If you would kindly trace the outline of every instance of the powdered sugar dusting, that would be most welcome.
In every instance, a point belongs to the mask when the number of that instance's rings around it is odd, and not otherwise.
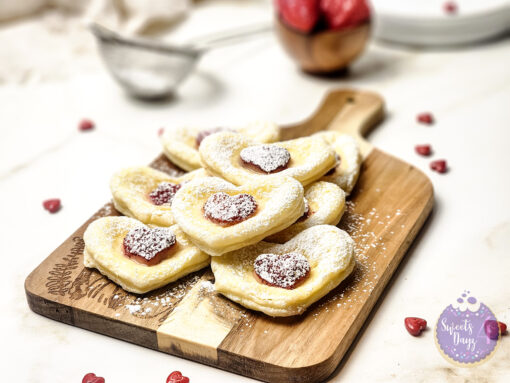
[[[282,147],[275,145],[255,145],[243,149],[240,153],[240,157],[245,162],[257,166],[264,172],[269,173],[281,170],[290,162],[290,154],[288,150]]]
[[[267,284],[287,289],[291,289],[294,287],[308,275],[310,271],[310,265],[306,257],[296,252],[279,255],[270,253],[268,254],[261,254],[254,260],[254,270],[261,280]]]
[[[231,196],[224,192],[219,192],[210,196],[207,200],[204,206],[204,213],[207,218],[219,223],[235,223],[245,220],[253,214],[257,208],[257,204],[255,200],[251,195],[244,193]]]
[[[181,187],[181,184],[175,184],[167,182],[161,182],[156,189],[149,193],[149,197],[154,204],[158,206],[166,204],[170,206],[176,193]]]
[[[124,240],[124,246],[127,251],[132,254],[138,255],[149,261],[153,258],[160,252],[172,246],[176,243],[176,238],[172,231],[167,228],[151,228],[144,226],[139,226],[129,231]]]

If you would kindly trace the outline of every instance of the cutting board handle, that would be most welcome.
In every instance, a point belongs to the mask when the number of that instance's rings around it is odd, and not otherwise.
[[[330,91],[325,97],[315,113],[309,118],[302,122],[293,125],[283,126],[281,130],[281,139],[286,140],[304,136],[307,136],[322,130],[332,130],[351,135],[357,139],[360,145],[362,154],[365,158],[372,149],[371,144],[362,138],[384,118],[384,101],[380,95],[372,92],[360,91],[348,89]]]

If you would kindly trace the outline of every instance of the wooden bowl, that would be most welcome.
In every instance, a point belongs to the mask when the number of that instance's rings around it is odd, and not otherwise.
[[[355,27],[339,30],[327,30],[315,32],[308,34],[297,31],[288,26],[278,17],[276,21],[276,32],[287,53],[297,62],[304,71],[320,74],[325,74],[339,71],[345,68],[362,53],[370,37],[370,22],[366,22]]]

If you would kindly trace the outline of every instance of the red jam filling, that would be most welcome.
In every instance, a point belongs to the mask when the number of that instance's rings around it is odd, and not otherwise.
[[[288,167],[291,157],[287,149],[276,145],[254,145],[243,149],[240,153],[240,156],[243,164],[247,165],[253,169],[269,174],[281,171]]]
[[[340,166],[341,162],[341,159],[339,155],[335,153],[336,162],[335,166],[331,169],[325,174],[326,176],[333,175],[335,172],[338,166]]]
[[[312,213],[309,207],[309,204],[306,198],[304,198],[305,210],[302,216],[297,220],[298,222],[306,220],[308,217],[312,215]]]
[[[153,204],[159,206],[165,204],[171,205],[174,197],[177,192],[182,186],[181,184],[176,184],[165,182],[161,182],[156,189],[149,193],[149,198]]]
[[[216,128],[205,130],[199,132],[196,138],[196,144],[197,148],[199,148],[203,139],[212,134],[225,131],[232,131],[234,130],[227,128],[220,127]]]
[[[257,208],[257,204],[253,196],[244,193],[231,196],[224,192],[220,192],[212,195],[208,198],[203,208],[205,217],[215,223],[225,226],[227,226],[241,222],[247,219],[253,215]]]
[[[269,286],[278,287],[286,289],[293,289],[300,285],[309,276],[310,270],[310,265],[307,259],[303,255],[294,252],[279,255],[270,253],[266,254],[262,254],[257,257],[254,262],[254,271],[256,278],[259,282]]]
[[[167,258],[172,254],[176,244],[176,238],[173,232],[167,228],[151,228],[144,226],[139,226],[129,231],[123,241],[123,246],[125,255],[137,262],[149,266],[155,265]]]

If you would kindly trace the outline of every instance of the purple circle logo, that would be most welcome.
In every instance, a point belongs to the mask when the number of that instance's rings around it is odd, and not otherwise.
[[[471,295],[469,291],[465,291],[455,302],[445,308],[438,320],[435,327],[435,338],[436,344],[441,354],[450,362],[459,366],[468,367],[476,365],[486,361],[493,355],[501,335],[499,331],[497,320],[491,310],[484,304]]]

